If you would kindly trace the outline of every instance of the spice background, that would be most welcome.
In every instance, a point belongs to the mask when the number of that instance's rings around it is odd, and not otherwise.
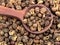
[[[53,15],[53,22],[52,26],[48,29],[49,30],[45,32],[40,34],[33,34],[25,30],[25,29],[22,24],[20,20],[14,17],[5,16],[1,16],[0,14],[0,45],[60,45],[60,44],[56,44],[55,42],[59,42],[60,40],[60,7],[59,9],[60,5],[60,0],[0,0],[0,6],[2,6],[17,10],[23,10],[25,8],[35,4],[42,4],[46,6],[46,7],[50,9],[50,10]],[[28,26],[32,29],[34,29],[31,31],[37,31],[35,30],[42,31],[40,29],[44,29],[40,27],[42,26],[39,26],[39,22],[37,27],[37,24],[33,24],[31,21],[29,22],[28,23],[29,23]],[[45,22],[43,18],[42,25],[43,23],[45,24],[43,25],[48,25],[49,24],[49,20],[46,20],[46,23],[44,23]],[[31,20],[35,18],[34,16],[31,16],[31,18],[29,20]],[[36,10],[38,13],[39,9],[40,8],[38,8],[34,10]],[[46,10],[44,10],[40,11],[44,14],[43,12]],[[25,22],[26,24],[27,22],[27,20],[26,22],[27,19],[24,20]],[[37,28],[34,28],[30,25],[33,25],[35,27]],[[41,14],[37,15],[40,17],[41,17]],[[34,12],[32,13],[32,12],[34,9],[31,11],[32,15]],[[38,17],[36,17],[36,21],[37,19],[38,21]],[[27,17],[30,15],[25,16]],[[46,16],[45,18],[47,18]],[[39,21],[41,21],[40,19]]]

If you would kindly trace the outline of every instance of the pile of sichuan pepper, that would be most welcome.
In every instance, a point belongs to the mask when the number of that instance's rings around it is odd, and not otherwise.
[[[53,43],[54,45],[54,40],[52,39],[53,37],[53,32],[52,34],[49,29],[47,32],[40,34],[38,34],[38,35],[27,32],[22,25],[21,21],[16,18],[14,18],[6,16],[0,16],[0,45],[46,45],[44,44],[48,45]]]
[[[24,8],[34,4],[43,4],[47,6],[54,15],[53,18],[54,16],[53,21],[53,23],[51,27],[49,28],[51,29],[47,29],[49,30],[45,32],[40,34],[34,34],[30,33],[27,31],[25,29],[22,25],[21,21],[18,19],[14,17],[2,16],[0,14],[0,45],[59,45],[54,43],[56,42],[60,42],[60,12],[59,14],[60,10],[59,12],[60,8],[59,10],[60,5],[59,1],[60,2],[59,0],[0,0],[0,5],[14,9],[19,10],[25,9]],[[45,10],[42,10],[38,7],[31,9],[29,13],[28,11],[24,18],[24,20],[27,25],[27,27],[28,25],[31,30],[32,28],[32,31],[40,31],[40,29],[42,29],[49,24],[49,20],[45,20],[45,19],[40,17],[45,17],[47,19],[49,17],[45,16],[45,13],[37,13],[39,12],[43,12],[47,10],[44,8],[43,9]],[[38,23],[35,22],[36,19]],[[29,20],[29,22],[25,21],[28,20]],[[43,24],[45,26],[42,26]],[[49,14],[48,12],[47,14]],[[40,19],[42,20],[39,20]],[[42,25],[41,24],[42,22]],[[34,26],[31,26],[32,25]],[[36,28],[33,28],[34,27]]]

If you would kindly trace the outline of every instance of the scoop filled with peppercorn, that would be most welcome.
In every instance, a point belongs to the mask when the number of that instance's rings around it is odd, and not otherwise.
[[[28,11],[27,9],[27,12],[24,17],[23,22],[28,26],[30,30],[27,30],[32,33],[36,33],[36,34],[40,32],[41,33],[47,31],[46,27],[47,28],[50,28],[51,24],[52,26],[53,16],[49,10],[50,9],[48,9],[42,5],[35,5],[31,7],[30,7]]]

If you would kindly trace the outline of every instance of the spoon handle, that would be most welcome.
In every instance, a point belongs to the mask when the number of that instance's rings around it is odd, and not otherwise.
[[[9,8],[1,6],[0,7],[0,14],[10,16],[16,17],[22,19],[24,15],[25,11],[24,13],[24,10],[20,10],[20,11]]]

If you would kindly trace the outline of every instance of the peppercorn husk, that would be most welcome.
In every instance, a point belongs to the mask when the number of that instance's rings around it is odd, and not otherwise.
[[[17,35],[13,35],[12,38],[13,41],[16,41],[17,37]]]
[[[32,10],[31,8],[29,12],[32,14],[34,14],[34,9],[32,7]]]
[[[0,30],[0,35],[4,35],[4,31]]]
[[[30,22],[29,21],[28,26],[32,26],[32,22]]]
[[[60,36],[57,36],[56,39],[56,41],[60,41]]]
[[[47,36],[42,39],[44,40],[48,40],[49,38],[49,36]]]
[[[34,43],[39,43],[39,40],[38,39],[34,39]]]
[[[42,14],[46,12],[48,10],[45,8],[41,8],[40,11]]]
[[[15,30],[17,28],[17,24],[15,23],[13,23],[12,26]]]
[[[36,28],[32,26],[30,27],[31,31],[36,31]]]
[[[38,22],[38,31],[42,31],[40,30],[42,29],[40,24]]]
[[[28,45],[32,45],[33,43],[33,39],[29,39],[29,40],[27,44]]]
[[[2,23],[0,23],[0,28],[1,30],[4,26],[4,24]]]
[[[9,38],[5,38],[5,42],[9,42]]]
[[[0,36],[0,42],[4,40],[4,37],[2,36]]]
[[[1,41],[3,42],[0,42],[0,45],[8,45],[5,41]]]
[[[37,24],[33,24],[33,27],[37,27]]]
[[[50,42],[48,42],[47,45],[52,45],[52,43]]]
[[[30,5],[31,5],[35,4],[35,0],[30,0]]]
[[[22,40],[24,43],[28,42],[28,37],[27,36],[23,36]]]
[[[42,14],[40,13],[39,12],[38,17],[42,17]]]
[[[10,30],[9,33],[9,35],[14,35],[15,33],[15,31],[14,30]]]
[[[1,29],[6,33],[10,31],[8,30],[10,29],[6,28]]]
[[[38,4],[42,4],[43,2],[43,0],[38,0]]]
[[[22,9],[20,5],[17,5],[16,8],[17,10],[21,10]]]
[[[35,12],[38,13],[39,13],[39,7],[35,7]]]
[[[30,20],[34,20],[35,18],[36,17],[32,16],[31,15]]]
[[[5,33],[4,36],[7,37],[8,37],[8,33]]]
[[[54,7],[50,8],[53,10],[51,11],[55,11],[54,12],[58,10],[58,8]]]
[[[17,20],[16,18],[13,18],[12,22],[13,21],[14,24]]]
[[[60,16],[60,12],[58,11],[57,10],[55,14],[58,16]]]
[[[17,30],[21,30],[21,26],[17,26]]]
[[[2,16],[3,20],[7,20],[7,16],[3,16],[3,18]]]
[[[25,18],[29,18],[31,16],[30,12],[27,12],[26,16],[25,14]]]
[[[22,21],[26,24],[27,23],[27,19],[25,19]]]
[[[36,35],[34,34],[30,34],[29,37],[31,38],[35,38]]]
[[[60,28],[60,23],[56,26],[59,28]]]
[[[21,42],[16,42],[15,45],[23,45],[23,43]]]

